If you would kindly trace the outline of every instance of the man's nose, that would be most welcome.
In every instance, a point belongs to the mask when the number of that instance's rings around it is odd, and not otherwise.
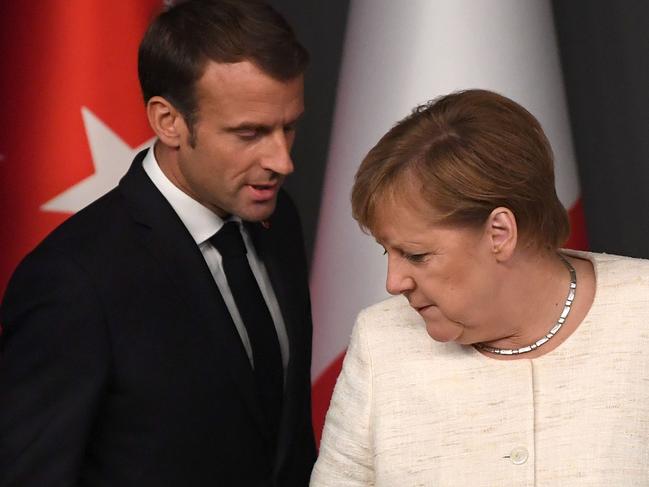
[[[292,136],[287,134],[283,131],[279,131],[270,136],[268,151],[262,162],[263,168],[284,176],[290,174],[294,171],[294,167],[290,153],[292,145]]]

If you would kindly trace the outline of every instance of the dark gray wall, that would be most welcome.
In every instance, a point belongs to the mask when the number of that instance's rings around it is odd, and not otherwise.
[[[554,10],[580,178],[590,246],[592,250],[649,258],[649,3],[641,1],[582,0],[578,1],[554,0]]]
[[[349,0],[308,1],[300,0],[269,0],[284,15],[294,28],[298,37],[311,54],[311,61],[305,79],[305,115],[299,124],[296,141],[293,150],[293,157],[296,167],[295,173],[289,177],[285,186],[296,201],[302,217],[308,256],[312,254],[316,230],[333,113]]]

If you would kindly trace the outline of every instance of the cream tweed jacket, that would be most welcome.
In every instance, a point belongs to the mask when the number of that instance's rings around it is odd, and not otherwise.
[[[326,419],[319,457],[312,474],[311,486],[431,486],[486,487],[515,486],[649,486],[649,261],[609,255],[567,251],[566,253],[590,259],[595,267],[597,287],[593,305],[578,329],[558,348],[539,358],[503,361],[487,358],[468,346],[437,343],[428,337],[422,320],[403,297],[390,298],[360,313]]]

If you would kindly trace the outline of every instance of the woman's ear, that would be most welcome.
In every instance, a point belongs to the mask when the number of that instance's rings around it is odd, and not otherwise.
[[[503,262],[509,259],[513,254],[516,248],[518,236],[517,233],[517,225],[515,216],[511,210],[505,207],[498,207],[493,210],[488,217],[485,225],[485,229],[491,250],[497,261]]]
[[[187,132],[187,127],[184,119],[178,110],[167,100],[160,96],[153,96],[147,103],[147,116],[151,127],[162,144],[171,148],[178,148]]]

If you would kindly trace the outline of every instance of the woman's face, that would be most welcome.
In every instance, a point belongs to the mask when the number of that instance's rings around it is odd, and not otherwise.
[[[386,251],[388,262],[386,286],[388,292],[395,295],[403,294],[423,318],[429,335],[439,342],[455,341],[462,344],[481,342],[491,334],[480,323],[489,323],[490,306],[494,303],[498,287],[496,263],[492,252],[493,246],[483,228],[458,227],[434,223],[434,210],[426,209],[423,204],[415,209],[412,205],[389,202],[379,207],[373,233],[377,241]]]

